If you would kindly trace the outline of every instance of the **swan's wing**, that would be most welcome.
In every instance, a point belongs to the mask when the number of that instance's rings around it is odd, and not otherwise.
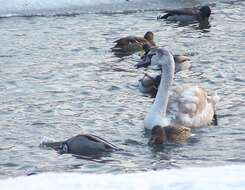
[[[213,106],[215,111],[216,109],[217,104],[220,100],[220,97],[218,95],[216,91],[212,92],[207,92],[208,96],[207,95],[208,102],[210,102]]]
[[[202,88],[197,86],[193,86],[184,84],[185,85],[180,85],[176,87],[173,91],[172,96],[171,94],[168,107],[168,111],[170,115],[175,115],[171,117],[177,123],[184,124],[182,125],[189,126],[199,126],[208,124],[212,121],[213,115],[213,107],[208,100],[208,95],[206,90]]]
[[[202,88],[185,84],[184,85],[180,85],[178,86],[174,89],[170,98],[170,102],[175,102],[178,104],[178,108],[177,108],[179,112],[189,114],[191,115],[202,112],[202,111],[205,107],[205,105],[207,102],[207,92]]]

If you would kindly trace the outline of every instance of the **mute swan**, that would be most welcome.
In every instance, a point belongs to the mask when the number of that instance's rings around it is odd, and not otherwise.
[[[217,100],[215,96],[210,96],[205,89],[197,86],[193,86],[188,84],[178,85],[172,92],[169,96],[169,91],[173,81],[175,66],[173,57],[169,51],[163,48],[157,48],[150,51],[145,58],[136,65],[137,68],[152,65],[162,65],[162,75],[161,80],[155,100],[144,120],[144,124],[145,128],[151,130],[154,126],[158,125],[163,127],[169,125],[182,125],[186,127],[199,127],[207,125],[211,123],[213,119],[215,111],[215,105]]]

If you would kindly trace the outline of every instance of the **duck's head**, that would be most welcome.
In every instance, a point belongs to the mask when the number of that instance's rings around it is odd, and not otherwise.
[[[149,144],[161,144],[165,142],[166,140],[167,142],[167,136],[165,131],[164,128],[160,127],[162,126],[157,125],[153,127],[151,133],[151,137],[149,141]]]
[[[159,67],[163,65],[168,63],[170,56],[170,55],[169,51],[163,48],[156,48],[152,49],[141,58],[141,60],[134,66],[137,68],[145,67],[145,68],[151,65],[152,66],[159,66]]]
[[[173,141],[174,142],[179,141],[183,141],[187,139],[191,136],[191,129],[183,126],[181,125],[173,127],[167,127],[165,130],[166,133],[169,141]]]
[[[204,18],[209,18],[209,17],[211,14],[211,10],[209,6],[205,5],[206,6],[203,6],[199,9],[200,11],[201,16]]]
[[[153,128],[151,132],[151,137],[149,141],[149,144],[161,144],[167,141],[177,142],[180,141],[184,141],[191,137],[191,129],[183,126],[181,126],[183,125],[162,127],[158,125],[154,127]]]
[[[154,37],[154,36],[153,32],[149,31],[145,33],[144,38],[149,41],[153,41]]]

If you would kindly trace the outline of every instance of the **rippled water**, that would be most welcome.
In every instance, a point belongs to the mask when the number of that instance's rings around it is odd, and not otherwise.
[[[157,11],[139,11],[116,14],[104,14],[100,13],[82,14],[67,16],[20,17],[0,18],[1,45],[0,50],[0,147],[0,177],[10,176],[24,175],[27,170],[33,170],[38,172],[51,171],[73,171],[99,173],[119,173],[181,167],[224,165],[244,162],[245,130],[244,126],[245,118],[245,58],[244,54],[245,44],[245,1],[213,1],[211,24],[209,29],[201,29],[196,25],[181,26],[176,23],[168,23],[156,20]],[[159,46],[166,46],[176,54],[186,53],[191,57],[192,67],[190,71],[181,72],[176,75],[175,84],[181,84],[185,82],[199,84],[212,90],[216,90],[221,98],[218,109],[219,126],[203,128],[193,130],[194,136],[185,143],[177,144],[168,144],[161,147],[151,147],[147,145],[148,135],[143,128],[143,119],[153,100],[143,96],[137,89],[137,82],[143,75],[144,70],[135,70],[133,66],[139,58],[137,54],[122,58],[115,57],[110,51],[114,40],[127,35],[142,35],[149,30],[153,31],[156,37],[156,41]],[[106,157],[96,160],[87,160],[75,158],[71,155],[59,155],[54,151],[40,148],[39,144],[45,140],[63,140],[82,132],[91,133],[103,137],[126,150],[122,153],[114,153]],[[170,2],[161,6],[174,6]],[[193,7],[199,3],[193,0]]]

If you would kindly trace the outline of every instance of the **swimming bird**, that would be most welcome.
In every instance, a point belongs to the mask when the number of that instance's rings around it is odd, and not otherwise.
[[[199,127],[208,125],[212,123],[215,111],[215,106],[218,100],[215,95],[211,95],[203,88],[198,86],[194,86],[189,84],[183,84],[178,86],[172,90],[170,95],[170,88],[172,85],[174,74],[175,67],[173,55],[166,49],[162,48],[157,48],[151,50],[147,55],[147,57],[139,62],[139,63],[135,66],[139,68],[143,66],[155,65],[159,66],[160,64],[162,68],[161,80],[155,100],[153,104],[147,114],[144,120],[144,127],[150,130],[157,125],[162,127],[170,125],[173,126],[178,125],[182,125],[186,127]]]
[[[161,77],[161,75],[157,75],[156,77],[151,77],[150,75],[146,74],[145,74],[143,78],[139,80],[139,88],[140,92],[150,94],[151,97],[155,97],[157,92],[158,87],[160,83]],[[173,55],[175,64],[175,73],[176,73],[180,71],[189,69],[191,65],[189,57],[180,55]],[[145,52],[141,59],[147,59],[147,53],[153,48],[150,48],[147,44],[143,46],[143,49]]]
[[[64,141],[54,142],[44,142],[40,145],[42,146],[49,147],[54,149],[58,151],[63,154],[64,153],[68,153],[78,155],[84,155],[88,156],[99,155],[105,153],[121,150],[123,149],[121,149],[107,141],[95,135],[87,134],[80,134]]]
[[[149,31],[145,33],[144,37],[130,36],[125,37],[115,41],[113,42],[116,43],[114,47],[110,49],[115,53],[121,53],[127,55],[129,55],[142,50],[144,44],[148,44],[151,47],[155,47],[156,45],[154,41],[154,36],[153,32]]]
[[[180,71],[189,69],[191,66],[190,58],[186,56],[182,55],[173,55],[174,60],[175,64],[175,73],[179,72]],[[141,59],[145,59],[144,58],[148,53],[151,49],[156,48],[158,47],[156,46],[152,47],[148,44],[144,44],[142,47],[144,52],[145,52],[143,56],[142,55]]]
[[[148,94],[151,96],[149,97],[155,98],[155,97],[157,93],[159,84],[160,84],[161,76],[162,75],[158,75],[155,77],[153,77],[149,75],[146,72],[143,78],[139,80],[139,82],[138,86],[141,93]]]
[[[190,137],[191,137],[191,129],[180,125],[176,126],[170,126],[162,127],[158,125],[154,127],[153,128],[151,131],[151,138],[150,136],[149,144],[162,144],[168,141],[173,142],[185,141],[186,140]]]
[[[190,22],[198,21],[199,22],[208,22],[208,20],[211,14],[211,10],[209,6],[206,5],[198,8],[185,8],[170,10],[165,10],[162,12],[166,13],[166,14],[158,16],[158,19],[165,19],[171,21]]]

